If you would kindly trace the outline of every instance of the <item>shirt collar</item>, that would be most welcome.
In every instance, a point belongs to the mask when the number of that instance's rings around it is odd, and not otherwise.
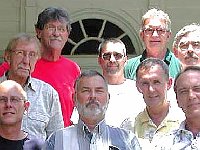
[[[185,120],[183,121],[182,121],[176,135],[178,137],[181,139],[186,138],[190,140],[193,140],[194,139],[193,134],[192,132],[186,129],[186,124]],[[197,137],[200,137],[200,131],[197,135]]]
[[[165,56],[164,61],[169,67],[171,59],[172,56],[169,49],[167,47],[167,49]],[[142,52],[142,57],[140,58],[140,62],[141,62],[147,58],[147,52],[145,49],[143,53]]]
[[[106,124],[105,121],[106,120],[101,120],[103,121],[99,122],[99,124],[97,124],[95,128],[92,132],[92,133],[101,134],[102,134],[105,129]],[[87,129],[89,133],[90,132],[88,128],[85,124],[81,119],[79,119],[78,124],[78,128],[83,134],[83,135],[87,134],[85,132]]]

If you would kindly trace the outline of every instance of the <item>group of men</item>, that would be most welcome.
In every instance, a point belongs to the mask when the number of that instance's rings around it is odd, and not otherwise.
[[[35,27],[37,38],[25,33],[20,33],[11,39],[5,51],[5,63],[0,67],[3,76],[0,79],[0,145],[6,149],[16,149],[16,144],[19,149],[31,150],[34,149],[57,150],[74,149],[78,150],[99,149],[111,149],[115,150],[120,149],[135,150],[152,148],[153,149],[190,149],[194,148],[199,149],[200,145],[200,126],[199,122],[200,116],[200,83],[198,79],[200,74],[200,26],[197,24],[188,25],[184,27],[176,34],[173,46],[174,54],[167,48],[167,44],[171,36],[171,22],[169,16],[161,10],[155,9],[151,9],[143,16],[140,32],[140,36],[145,48],[143,54],[137,57],[127,60],[127,53],[125,45],[120,39],[114,38],[106,39],[100,44],[99,49],[98,62],[102,69],[102,75],[96,71],[91,70],[80,73],[80,69],[76,63],[60,55],[67,40],[71,30],[69,18],[67,13],[64,9],[60,8],[49,7],[40,13]],[[74,106],[77,111],[77,124],[72,125],[71,116]],[[172,86],[175,92],[175,96],[167,96],[168,91]],[[185,117],[178,113],[180,107],[183,111]],[[177,105],[175,105],[175,97],[177,100]]]

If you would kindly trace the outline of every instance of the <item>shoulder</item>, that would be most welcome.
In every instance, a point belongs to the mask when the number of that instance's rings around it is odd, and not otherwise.
[[[72,137],[75,133],[76,135],[77,129],[75,125],[71,125],[71,126],[63,128],[64,129],[60,129],[51,134],[47,140],[48,143],[55,143],[55,141],[59,139],[59,140],[64,138],[64,140],[67,140],[67,138],[72,138]]]
[[[134,64],[135,63],[139,63],[140,61],[140,57],[141,59],[142,55],[138,55],[140,56],[137,56],[133,58],[128,59],[127,64],[128,65]]]
[[[164,135],[156,137],[155,138],[152,143],[152,146],[153,144],[156,150],[156,148],[158,149],[162,149],[169,148],[173,145],[175,144],[174,141],[175,138],[177,138],[177,136],[179,133],[179,129],[175,129],[177,130],[174,130]]]
[[[48,83],[36,78],[32,77],[31,78],[31,86],[33,86],[33,88],[37,88],[41,89],[42,88],[44,90],[50,91],[49,90],[53,92],[57,93],[55,89],[49,84]]]
[[[135,118],[135,125],[133,126],[137,127],[135,126],[140,127],[141,127],[141,124],[145,123],[143,122],[148,122],[150,119],[145,109],[144,111],[140,112]]]
[[[126,118],[122,123],[120,127],[121,127],[127,130],[132,130],[133,131],[134,124],[135,120],[135,117],[128,117],[130,118]]]
[[[62,55],[59,62],[69,66],[71,66],[79,69],[80,68],[78,64],[74,61],[70,59],[63,56]]]
[[[132,131],[122,128],[118,127],[108,126],[110,132],[113,137],[116,137],[124,139],[124,138],[126,139],[128,139],[126,138],[131,139],[135,137],[135,135]]]
[[[24,146],[24,150],[34,150],[39,149],[37,150],[41,149],[45,141],[44,140],[39,138],[34,135],[28,134],[27,138],[25,139]]]

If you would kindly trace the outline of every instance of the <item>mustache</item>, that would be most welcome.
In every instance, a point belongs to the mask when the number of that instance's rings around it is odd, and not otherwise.
[[[89,107],[90,105],[94,105],[93,104],[98,106],[99,108],[99,102],[93,99],[89,101],[86,105],[86,107]]]
[[[200,58],[198,56],[192,53],[188,53],[185,58],[186,59],[192,58],[196,59]]]
[[[108,67],[113,66],[118,66],[120,65],[116,62],[109,62],[107,65]]]

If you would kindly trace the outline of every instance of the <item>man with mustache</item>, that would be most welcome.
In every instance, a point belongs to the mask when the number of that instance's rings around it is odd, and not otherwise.
[[[142,22],[140,30],[140,37],[143,43],[145,48],[144,52],[140,55],[134,58],[129,59],[126,66],[125,67],[125,77],[131,79],[136,79],[136,69],[137,67],[140,63],[141,62],[147,58],[153,57],[154,58],[158,58],[164,61],[169,67],[170,78],[171,76],[173,79],[180,70],[180,65],[179,61],[174,55],[167,47],[167,44],[171,37],[171,21],[169,17],[166,13],[161,10],[153,8],[149,10],[144,14],[142,18]]]
[[[49,139],[47,140],[45,145],[43,149],[46,150],[107,150],[139,150],[141,149],[137,139],[133,133],[120,128],[112,127],[106,124],[105,120],[104,120],[109,101],[109,95],[107,83],[104,77],[96,71],[90,70],[82,73],[75,83],[75,90],[74,97],[75,105],[78,111],[79,117],[78,124],[72,125],[74,126],[67,127],[58,131],[51,135]]]
[[[111,39],[106,39],[101,43],[99,47],[99,51],[98,62],[102,70],[103,75],[108,83],[108,89],[110,94],[110,98],[109,105],[105,118],[107,123],[114,126],[120,126],[122,121],[129,116],[135,116],[141,111],[145,108],[145,104],[142,100],[142,96],[137,90],[134,80],[126,79],[124,76],[124,67],[127,61],[127,54],[125,45],[120,39],[114,38],[109,38]]]
[[[184,26],[180,31],[178,31],[174,39],[173,46],[174,53],[179,60],[180,60],[182,68],[183,69],[188,66],[194,65],[196,66],[200,66],[200,25],[196,24],[197,23],[192,23],[192,24]]]
[[[174,88],[178,105],[183,111],[185,115],[186,119],[182,122],[179,128],[166,135],[166,136],[159,140],[155,142],[155,150],[187,150],[199,150],[200,148],[200,67],[198,66],[187,66],[175,79]]]
[[[71,27],[69,15],[65,9],[57,7],[48,7],[41,12],[38,16],[37,22],[35,25],[35,29],[37,37],[40,41],[41,45],[41,58],[36,62],[34,73],[33,71],[32,76],[48,83],[58,92],[61,105],[62,113],[63,115],[64,125],[67,126],[71,125],[72,123],[70,119],[74,106],[72,98],[73,88],[75,80],[79,76],[80,72],[80,68],[76,63],[69,59],[61,55],[62,50],[64,46],[68,39],[68,37],[71,31]],[[0,67],[0,75],[2,75],[10,66],[5,62]]]
[[[24,89],[27,93],[27,97],[31,104],[28,111],[26,115],[24,115],[23,120],[22,129],[27,132],[31,134],[36,135],[44,140],[54,131],[64,127],[63,119],[58,94],[52,86],[45,82],[41,80],[31,77],[31,73],[34,71],[35,65],[37,61],[40,56],[40,44],[37,38],[28,34],[24,33],[20,33],[13,37],[9,42],[5,51],[5,60],[9,63],[10,69],[0,78],[0,82],[7,80],[13,80],[20,84]]]

